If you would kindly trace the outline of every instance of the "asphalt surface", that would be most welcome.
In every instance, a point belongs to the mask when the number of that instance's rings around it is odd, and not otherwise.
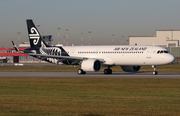
[[[180,73],[169,73],[159,72],[159,74],[158,75],[154,75],[150,72],[142,72],[134,73],[118,72],[113,72],[113,74],[109,75],[104,75],[103,72],[88,72],[84,75],[78,75],[77,72],[0,72],[0,77],[56,77],[63,78],[61,77],[71,78],[85,78],[83,77],[88,78],[180,78]]]

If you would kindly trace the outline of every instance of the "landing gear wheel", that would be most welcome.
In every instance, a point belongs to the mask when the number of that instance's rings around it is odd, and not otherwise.
[[[153,75],[157,75],[159,73],[157,71],[153,71]]]
[[[112,70],[110,69],[105,69],[104,72],[104,74],[112,74]]]
[[[105,69],[104,72],[104,74],[108,74],[108,69]]]
[[[81,69],[78,69],[77,73],[80,75],[81,74],[86,74],[86,72]]]

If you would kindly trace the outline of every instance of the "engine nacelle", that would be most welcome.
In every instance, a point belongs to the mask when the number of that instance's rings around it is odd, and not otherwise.
[[[96,59],[90,59],[86,60],[83,60],[81,64],[81,69],[84,71],[99,71],[100,70],[102,65],[100,61]]]
[[[138,72],[140,70],[141,66],[121,66],[122,70],[126,72]]]

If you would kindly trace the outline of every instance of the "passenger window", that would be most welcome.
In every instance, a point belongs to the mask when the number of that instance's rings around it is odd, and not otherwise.
[[[163,51],[159,52],[162,53],[163,53]]]
[[[160,52],[161,51],[156,52],[159,54]]]

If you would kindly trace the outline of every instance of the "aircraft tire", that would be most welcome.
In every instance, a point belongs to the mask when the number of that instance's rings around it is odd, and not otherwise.
[[[86,74],[86,72],[81,69],[78,69],[77,73],[80,75],[82,74]]]
[[[153,75],[157,75],[159,73],[157,71],[153,71]]]
[[[105,69],[104,72],[104,74],[112,74],[112,70],[110,69]]]

